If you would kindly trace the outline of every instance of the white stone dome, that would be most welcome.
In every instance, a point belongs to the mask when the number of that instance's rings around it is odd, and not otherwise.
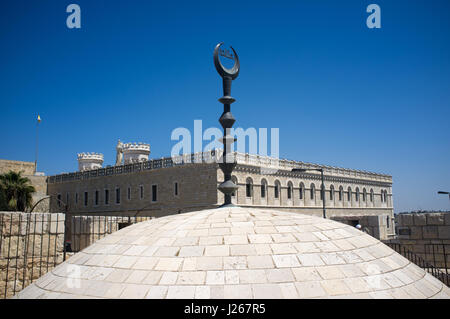
[[[307,215],[248,208],[233,207],[207,210],[168,216],[132,225],[103,238],[67,260],[20,292],[14,298],[236,298],[450,298],[450,289],[434,277],[376,239],[350,226],[334,221]]]

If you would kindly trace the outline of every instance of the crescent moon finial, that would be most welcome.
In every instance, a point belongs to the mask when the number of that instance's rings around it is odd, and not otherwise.
[[[234,58],[235,63],[231,69],[228,69],[224,67],[220,61],[219,56],[219,51],[220,47],[224,44],[221,42],[215,46],[213,57],[214,59],[214,64],[218,73],[219,73],[221,77],[231,77],[233,81],[238,76],[240,68],[240,65],[238,56],[235,50],[230,45],[230,47],[233,52]]]

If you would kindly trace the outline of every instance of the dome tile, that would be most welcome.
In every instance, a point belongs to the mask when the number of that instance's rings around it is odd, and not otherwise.
[[[450,298],[450,290],[434,277],[374,238],[350,226],[334,221],[305,215],[256,209],[234,207],[209,210],[167,216],[131,225],[98,241],[69,259],[20,292],[16,298],[133,298],[253,298],[257,297],[280,298]]]

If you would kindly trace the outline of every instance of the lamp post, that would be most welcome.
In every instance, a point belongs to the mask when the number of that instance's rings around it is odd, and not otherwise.
[[[321,190],[323,205],[323,218],[326,218],[326,210],[325,193],[324,176],[324,172],[323,168],[317,168],[305,169],[299,168],[295,168],[291,170],[293,171],[291,172],[299,172],[316,171],[320,171],[321,173],[321,179],[322,183]]]
[[[440,191],[438,191],[438,194],[444,194],[449,195],[449,200],[450,198],[450,192]]]

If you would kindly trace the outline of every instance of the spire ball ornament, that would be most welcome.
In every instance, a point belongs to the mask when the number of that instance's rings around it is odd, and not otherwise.
[[[233,206],[231,199],[232,193],[236,191],[238,188],[233,182],[231,178],[233,169],[236,165],[236,161],[231,151],[231,144],[237,140],[230,133],[231,128],[236,121],[231,112],[231,104],[236,101],[231,95],[231,84],[233,80],[237,78],[240,68],[239,59],[237,54],[234,49],[230,46],[230,49],[223,49],[223,41],[215,46],[213,57],[216,69],[223,80],[223,96],[218,101],[224,105],[224,110],[219,120],[224,130],[224,135],[221,139],[221,141],[224,145],[224,150],[222,158],[219,165],[224,175],[224,181],[217,188],[223,193],[225,198],[222,207],[227,206]],[[229,69],[225,67],[220,60],[220,56],[233,60],[235,64]]]

